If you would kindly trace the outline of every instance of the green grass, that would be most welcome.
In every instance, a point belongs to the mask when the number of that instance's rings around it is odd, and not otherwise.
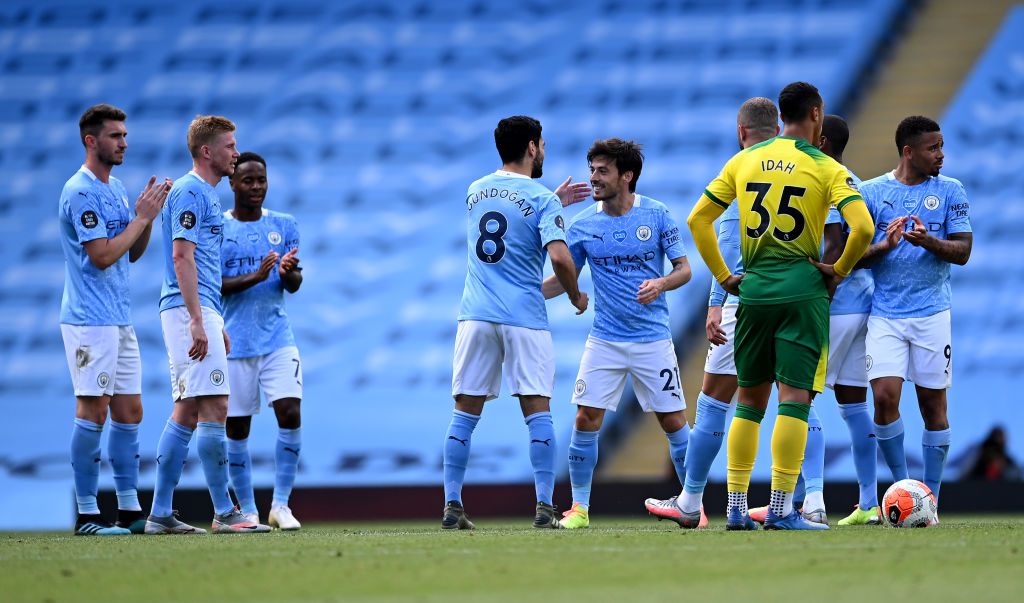
[[[479,520],[477,531],[441,532],[435,522],[311,525],[299,532],[262,535],[78,537],[65,533],[0,533],[0,601],[218,601],[222,603],[305,600],[391,600],[618,601],[710,602],[771,600],[832,603],[843,601],[1019,601],[1024,599],[1024,516],[943,516],[940,527],[903,531],[876,527],[836,528],[824,533],[725,532],[721,520],[704,530],[682,531],[672,523],[640,518],[594,518],[588,530],[539,532],[529,527],[529,520]]]

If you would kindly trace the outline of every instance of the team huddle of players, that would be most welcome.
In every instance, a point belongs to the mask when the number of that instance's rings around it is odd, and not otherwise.
[[[519,398],[528,431],[537,495],[534,527],[575,529],[589,526],[589,500],[604,412],[616,409],[628,374],[643,410],[657,414],[683,491],[668,500],[647,499],[648,511],[688,529],[708,525],[701,500],[710,468],[728,432],[728,529],[828,530],[823,495],[824,440],[811,401],[827,385],[833,389],[849,431],[861,495],[857,505],[838,525],[880,524],[875,458],[880,448],[895,480],[909,478],[898,405],[904,380],[914,381],[923,419],[923,480],[937,497],[950,441],[945,392],[951,383],[950,265],[967,263],[972,243],[968,201],[961,182],[941,175],[943,139],[938,123],[923,116],[906,117],[895,130],[898,164],[893,171],[862,183],[840,163],[850,134],[843,118],[825,114],[823,100],[814,85],[795,81],[780,92],[777,105],[767,98],[751,98],[738,110],[737,133],[741,149],[704,191],[687,220],[695,246],[714,277],[706,324],[710,349],[693,429],[688,426],[664,293],[685,284],[692,276],[677,224],[663,203],[635,193],[644,158],[638,144],[614,138],[596,141],[587,154],[592,189],[568,179],[552,193],[533,180],[541,176],[545,145],[539,122],[523,115],[500,120],[494,135],[503,168],[472,183],[467,192],[468,269],[455,346],[453,386],[455,409],[444,442],[444,529],[473,529],[461,501],[472,436],[486,401],[499,395],[503,375],[508,392]],[[552,502],[556,448],[549,404],[554,382],[553,349],[543,301],[566,293],[579,314],[590,304],[575,279],[585,265],[591,266],[596,315],[583,354],[572,400],[578,407],[568,453],[573,506],[558,518]],[[758,447],[759,427],[775,384],[780,405],[772,437],[772,485],[768,506],[749,510],[746,495]],[[564,225],[560,208],[592,196],[596,202]],[[544,253],[550,256],[555,275],[542,279]],[[735,395],[737,399],[731,426],[725,423]],[[866,399],[870,383],[874,415]]]
[[[181,521],[172,509],[172,496],[180,478],[193,434],[215,511],[213,533],[254,533],[301,528],[288,506],[300,454],[301,363],[284,307],[284,291],[295,293],[303,281],[297,253],[299,238],[294,217],[262,208],[267,188],[266,163],[258,154],[237,152],[232,121],[218,116],[198,116],[189,127],[187,141],[194,168],[176,181],[151,179],[132,208],[122,182],[110,175],[113,167],[122,163],[127,145],[124,111],[109,105],[95,105],[82,115],[79,125],[87,160],[62,190],[58,217],[66,268],[60,323],[77,404],[70,448],[78,512],[74,532],[79,535],[156,534],[198,534],[206,531]],[[140,355],[128,305],[128,265],[144,253],[157,215],[162,220],[165,266],[159,308],[163,336],[170,361],[173,411],[158,442],[156,484],[150,513],[144,513],[138,499],[139,448],[138,431],[142,416]],[[247,440],[252,415],[260,412],[260,390],[278,417],[275,487],[267,525],[260,524],[254,496]],[[108,453],[113,470],[118,509],[114,525],[102,517],[97,502],[102,432],[110,411]],[[214,187],[227,176],[235,196],[234,208],[223,212]],[[229,482],[239,502],[237,508],[229,493]]]

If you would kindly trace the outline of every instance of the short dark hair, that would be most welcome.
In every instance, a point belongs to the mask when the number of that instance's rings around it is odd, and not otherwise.
[[[122,122],[126,120],[126,113],[122,110],[114,106],[107,104],[99,104],[91,107],[84,112],[79,121],[81,142],[85,145],[85,139],[87,135],[97,136],[102,129],[104,121],[118,121]]]
[[[823,120],[821,135],[828,139],[832,146],[833,153],[837,156],[842,156],[849,139],[849,128],[847,123],[842,117],[832,114],[826,114]]]
[[[503,163],[514,163],[523,159],[528,147],[528,143],[532,141],[539,146],[541,137],[542,127],[539,121],[531,117],[525,116],[513,116],[500,120],[494,132],[495,143],[500,157]]]
[[[774,102],[764,97],[755,97],[749,99],[742,104],[737,114],[737,123],[753,133],[761,134],[770,137],[776,136],[778,129],[778,110]]]
[[[784,123],[798,122],[804,120],[812,109],[823,105],[823,101],[817,88],[812,84],[805,82],[793,82],[784,87],[779,95],[778,102],[781,118]]]
[[[237,174],[237,167],[247,162],[256,162],[262,164],[266,169],[266,162],[261,156],[256,153],[247,151],[240,154],[235,163],[236,169],[235,173]]]
[[[629,184],[629,192],[635,192],[637,182],[641,173],[644,158],[641,145],[633,141],[627,141],[617,138],[595,140],[587,155],[588,164],[597,156],[604,156],[614,159],[617,169],[620,175],[628,171],[632,172],[633,176]]]
[[[919,115],[915,115],[907,117],[901,121],[896,130],[895,136],[895,140],[899,155],[902,156],[904,146],[914,146],[922,134],[941,131],[939,124],[931,118]]]

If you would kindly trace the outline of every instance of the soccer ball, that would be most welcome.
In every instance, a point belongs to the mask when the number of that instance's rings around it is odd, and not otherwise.
[[[922,482],[911,479],[904,479],[895,483],[885,492],[882,503],[882,510],[888,525],[896,528],[911,527],[926,527],[936,523],[937,513],[937,502],[931,490]]]

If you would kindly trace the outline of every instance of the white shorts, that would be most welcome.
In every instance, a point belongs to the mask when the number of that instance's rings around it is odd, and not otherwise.
[[[950,312],[946,310],[930,316],[922,318],[890,319],[872,316],[868,320],[868,333],[866,345],[866,363],[869,380],[893,376],[909,380],[921,387],[932,389],[944,389],[950,387],[952,374]]]
[[[719,345],[710,344],[704,371],[705,373],[737,375],[734,358],[734,338],[736,322],[736,311],[739,304],[728,304],[723,306],[721,327],[727,339],[726,343]]]
[[[160,312],[160,316],[165,345],[169,356],[172,392],[172,397],[175,401],[202,396],[227,396],[230,392],[227,375],[227,360],[222,331],[223,327],[223,319],[215,310],[201,306],[203,323],[208,341],[208,353],[202,361],[197,361],[190,358],[188,352],[193,343],[189,327],[190,318],[187,310],[183,305]]]
[[[141,393],[141,362],[137,339],[132,326],[87,326],[60,324],[61,331],[75,396],[96,396],[122,394],[132,395]]]
[[[454,355],[452,388],[453,396],[461,394],[485,397],[488,401],[499,396],[504,363],[506,386],[512,395],[531,395],[551,397],[554,383],[554,356],[551,332],[476,320],[462,320],[458,325]]]
[[[590,336],[587,340],[574,390],[573,404],[616,411],[625,385],[627,375],[631,375],[635,394],[644,412],[673,412],[685,409],[686,405],[679,377],[677,358],[671,339],[649,342],[610,342]]]
[[[830,315],[829,352],[825,382],[826,386],[832,388],[837,384],[849,386],[866,387],[868,383],[865,344],[867,329],[868,313],[856,313],[858,314]]]
[[[301,366],[297,346],[286,346],[266,355],[236,359],[228,359],[228,374],[230,389],[228,401],[228,417],[253,416],[260,412],[260,391],[262,390],[269,407],[274,401],[286,398],[302,399],[302,377]]]

